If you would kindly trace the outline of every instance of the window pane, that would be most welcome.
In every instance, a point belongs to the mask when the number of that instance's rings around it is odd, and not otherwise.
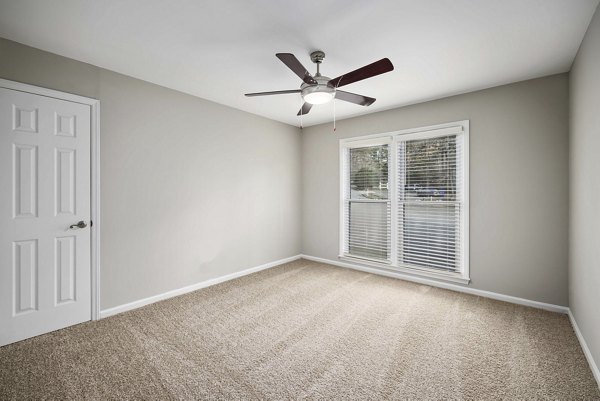
[[[381,145],[369,147],[350,149],[349,154],[349,175],[350,183],[349,187],[351,199],[388,199],[388,145]]]
[[[456,180],[457,168],[457,158],[461,156],[457,153],[456,136],[443,137],[409,141],[405,142],[405,164],[404,169],[405,175],[404,198],[408,200],[426,200],[453,201],[457,199],[457,184]]]
[[[357,202],[349,201],[346,206],[347,207],[348,247],[348,253],[352,255],[384,260],[389,260],[390,244],[390,206],[389,202]]]
[[[459,269],[457,263],[460,259],[460,237],[459,233],[460,221],[460,208],[458,204],[424,202],[405,204],[399,210],[400,225],[401,229],[399,246],[401,263],[419,266],[429,267],[453,271]]]

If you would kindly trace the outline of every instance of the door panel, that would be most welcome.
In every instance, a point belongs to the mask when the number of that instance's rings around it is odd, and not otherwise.
[[[76,285],[76,268],[75,260],[76,238],[75,236],[55,238],[55,252],[56,286],[55,290],[56,296],[56,305],[75,301]]]
[[[14,314],[17,315],[38,310],[38,293],[37,289],[38,279],[38,253],[37,240],[29,240],[27,241],[17,241],[13,242],[13,296]]]
[[[37,179],[37,173],[38,169],[37,162],[37,146],[18,144],[13,144],[13,170],[14,178],[13,180],[14,212],[13,216],[21,218],[30,217],[37,217],[37,190],[38,186]]]
[[[67,149],[55,148],[55,169],[56,173],[54,194],[55,192],[55,204],[56,208],[55,215],[64,214],[74,216],[75,212],[75,149]]]
[[[91,319],[90,227],[90,106],[23,92],[0,88],[0,193],[0,346]],[[88,225],[84,228],[68,228],[81,220]]]

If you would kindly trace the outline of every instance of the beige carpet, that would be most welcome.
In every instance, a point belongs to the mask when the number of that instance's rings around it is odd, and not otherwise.
[[[567,316],[301,260],[97,322],[91,322],[0,348],[0,399],[50,398],[55,399],[476,399],[600,399],[600,393],[572,329]]]

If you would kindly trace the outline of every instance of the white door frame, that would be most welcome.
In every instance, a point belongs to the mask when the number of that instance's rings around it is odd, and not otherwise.
[[[91,109],[90,165],[91,181],[90,180],[91,192],[90,197],[91,203],[90,218],[92,222],[91,227],[91,298],[91,320],[98,320],[100,317],[100,101],[96,99],[81,96],[4,79],[0,79],[0,88],[9,89],[82,104],[89,105]]]

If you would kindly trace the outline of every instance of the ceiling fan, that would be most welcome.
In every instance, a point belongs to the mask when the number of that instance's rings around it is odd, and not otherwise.
[[[275,55],[303,81],[299,89],[266,92],[250,93],[244,94],[248,97],[285,94],[300,93],[304,101],[303,105],[297,115],[307,114],[311,109],[313,105],[326,103],[335,98],[363,106],[368,106],[374,103],[376,99],[369,97],[339,90],[337,88],[362,80],[382,74],[393,70],[394,68],[390,60],[385,58],[355,70],[332,79],[320,74],[320,65],[325,57],[324,51],[315,51],[310,54],[312,62],[317,65],[317,72],[313,77],[292,53],[278,53]]]

